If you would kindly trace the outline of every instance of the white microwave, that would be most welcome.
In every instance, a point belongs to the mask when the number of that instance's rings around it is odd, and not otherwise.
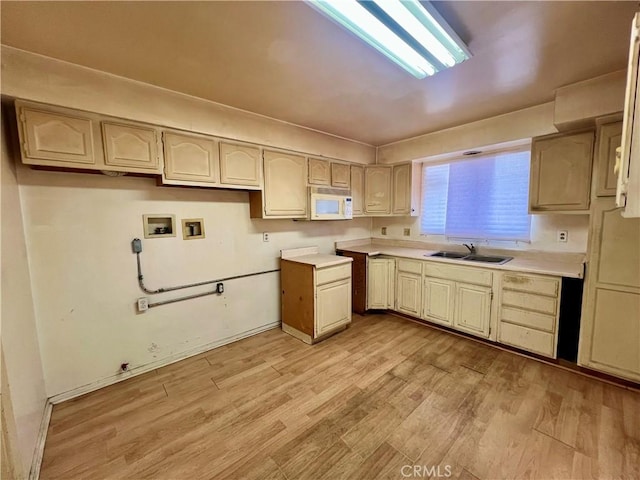
[[[337,189],[319,188],[310,187],[309,191],[310,209],[310,220],[347,220],[353,218],[352,198],[349,191],[342,191]]]

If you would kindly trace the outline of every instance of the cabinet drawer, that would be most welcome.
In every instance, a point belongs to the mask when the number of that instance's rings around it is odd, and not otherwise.
[[[526,327],[549,332],[554,332],[556,321],[555,316],[548,315],[536,312],[521,310],[509,307],[501,307],[501,321],[504,321]]]
[[[401,259],[397,259],[397,270],[399,271],[421,275],[422,273],[422,262],[420,261]]]
[[[323,268],[318,269],[316,273],[316,284],[321,285],[335,281],[352,277],[351,276],[351,262],[349,263]]]
[[[474,284],[489,286],[492,284],[492,272],[487,270],[446,265],[433,262],[426,262],[424,266],[424,272],[425,276],[434,277]]]
[[[511,290],[521,291],[529,293],[536,293],[549,296],[557,297],[559,290],[559,279],[517,274],[510,274],[504,273],[502,279],[503,288]]]
[[[554,349],[554,334],[531,329],[517,325],[501,322],[499,328],[499,333],[498,342],[506,344],[539,354],[554,358],[556,357]]]
[[[555,316],[557,309],[557,300],[554,298],[514,291],[504,290],[502,293],[502,305],[514,306],[529,310],[550,314]]]

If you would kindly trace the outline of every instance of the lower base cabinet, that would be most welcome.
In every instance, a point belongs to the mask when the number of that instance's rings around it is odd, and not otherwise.
[[[492,290],[490,287],[462,284],[457,284],[455,292],[454,327],[463,331],[486,338],[489,337]]]
[[[421,275],[413,273],[399,271],[397,275],[396,284],[396,310],[414,316],[420,316],[422,304],[421,300],[422,292],[422,279]]]
[[[428,320],[446,325],[451,326],[453,322],[454,309],[455,303],[455,283],[451,281],[442,279],[425,277],[424,281],[423,304],[422,317]]]
[[[351,278],[322,285],[317,287],[316,299],[317,303],[317,316],[315,324],[315,333],[314,337],[317,338],[335,329],[347,324],[351,321]]]

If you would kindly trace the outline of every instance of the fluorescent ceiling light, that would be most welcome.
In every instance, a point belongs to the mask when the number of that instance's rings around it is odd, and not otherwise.
[[[417,0],[380,0],[359,2],[354,0],[308,0],[310,4],[323,13],[357,35],[417,78],[423,78],[470,58],[470,53],[466,47],[433,7],[427,3],[422,3]]]

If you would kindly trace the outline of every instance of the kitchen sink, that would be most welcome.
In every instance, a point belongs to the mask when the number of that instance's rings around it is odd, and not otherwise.
[[[468,255],[463,258],[463,260],[468,261],[483,262],[488,263],[499,264],[503,264],[513,259],[513,257],[491,256],[477,255]]]
[[[455,252],[440,251],[435,253],[427,256],[446,258],[455,259],[466,261],[489,263],[500,265],[508,262],[514,258],[512,257],[494,256],[490,256],[474,254],[467,254]]]
[[[448,258],[459,259],[464,258],[467,254],[463,253],[453,252],[439,251],[439,252],[429,255],[430,256]]]

